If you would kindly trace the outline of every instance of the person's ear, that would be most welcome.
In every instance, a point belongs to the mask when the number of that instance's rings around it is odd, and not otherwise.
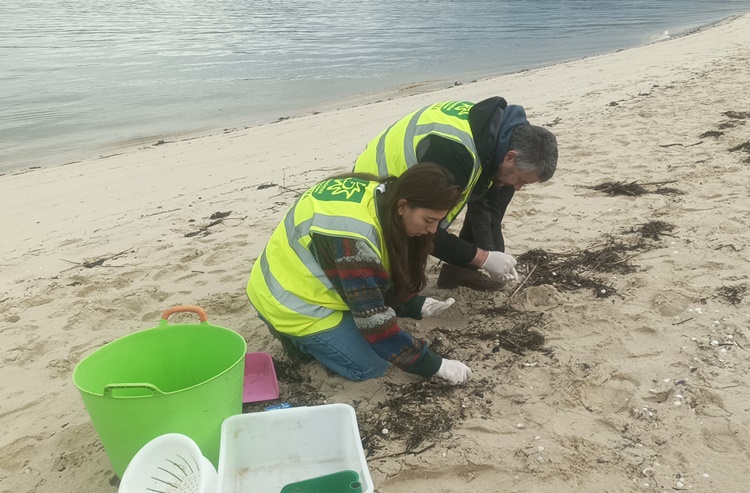
[[[514,163],[515,158],[517,154],[518,153],[514,150],[510,150],[505,154],[504,158],[504,162],[510,164]]]
[[[400,199],[397,204],[397,212],[401,217],[404,213],[408,205],[408,201],[405,199]]]

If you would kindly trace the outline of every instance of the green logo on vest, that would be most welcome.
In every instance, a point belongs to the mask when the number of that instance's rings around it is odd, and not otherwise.
[[[469,111],[475,103],[465,102],[447,102],[441,104],[439,108],[444,114],[464,120],[468,120]]]
[[[361,202],[369,181],[353,178],[345,178],[343,179],[330,179],[320,183],[313,188],[312,194],[316,199],[324,201],[340,201]]]

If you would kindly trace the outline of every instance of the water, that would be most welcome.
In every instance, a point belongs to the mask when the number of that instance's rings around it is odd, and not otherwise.
[[[425,82],[438,84],[515,71],[643,44],[714,22],[733,14],[750,11],[750,0],[631,0],[627,2],[606,0],[255,0],[2,0],[0,7],[0,173],[15,168],[69,162],[123,143],[154,142],[173,134],[255,124],[322,108],[344,98],[360,99],[403,85]]]

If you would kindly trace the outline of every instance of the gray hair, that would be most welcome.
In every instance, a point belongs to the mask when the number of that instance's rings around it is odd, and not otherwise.
[[[515,166],[521,171],[538,173],[541,182],[545,182],[552,178],[556,170],[558,155],[557,139],[553,133],[547,129],[539,126],[529,125],[520,125],[513,130],[509,144],[509,150],[513,150],[517,153]]]

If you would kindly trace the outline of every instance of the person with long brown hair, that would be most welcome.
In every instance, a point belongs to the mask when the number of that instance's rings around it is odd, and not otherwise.
[[[462,190],[456,185],[450,172],[432,163],[419,163],[398,177],[378,178],[370,175],[352,174],[330,178],[315,185],[300,196],[287,213],[253,266],[247,288],[250,300],[272,335],[280,341],[287,353],[312,356],[329,369],[351,380],[363,380],[383,376],[389,364],[426,378],[437,376],[454,385],[470,379],[471,370],[459,361],[445,359],[433,352],[424,341],[401,329],[398,323],[399,316],[419,319],[442,312],[453,303],[453,299],[442,301],[418,295],[426,284],[426,264],[433,247],[433,239],[439,224],[460,199]]]

